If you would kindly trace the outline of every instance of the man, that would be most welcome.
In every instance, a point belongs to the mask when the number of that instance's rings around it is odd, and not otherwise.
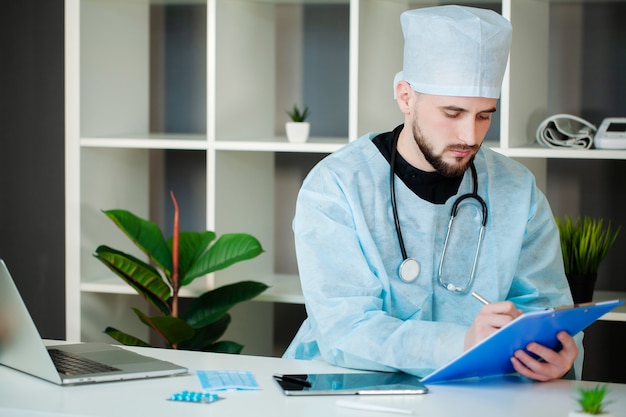
[[[364,135],[323,160],[310,172],[298,196],[294,226],[297,257],[308,316],[284,356],[289,358],[322,359],[340,366],[369,370],[400,371],[422,376],[448,362],[524,312],[573,303],[563,269],[558,233],[548,202],[537,187],[531,173],[520,164],[481,146],[495,111],[511,42],[511,26],[507,20],[493,11],[457,6],[443,6],[407,11],[400,16],[405,39],[403,71],[396,76],[395,97],[405,122],[390,133]],[[563,348],[557,352],[532,342],[526,349],[539,357],[535,357],[520,349],[511,359],[515,370],[529,378],[543,381],[563,377],[575,364],[580,378],[582,356],[574,339],[563,331],[558,336]],[[483,306],[470,293],[480,294],[492,303]],[[453,210],[456,216],[449,232],[448,226]]]

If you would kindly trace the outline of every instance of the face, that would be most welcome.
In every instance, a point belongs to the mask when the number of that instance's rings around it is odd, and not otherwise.
[[[418,168],[429,170],[435,170],[446,176],[453,177],[462,175],[466,171],[483,141],[491,122],[491,118],[496,108],[496,99],[491,99],[475,97],[461,97],[439,96],[415,93],[415,99],[409,117],[413,139],[417,145],[423,166]]]

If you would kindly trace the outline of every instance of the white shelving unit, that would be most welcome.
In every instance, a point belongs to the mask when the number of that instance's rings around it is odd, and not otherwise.
[[[85,340],[85,314],[99,296],[126,296],[133,293],[91,255],[100,243],[137,253],[100,210],[123,207],[167,227],[171,211],[168,190],[173,189],[181,205],[182,229],[207,229],[222,233],[247,232],[259,237],[267,253],[195,283],[184,294],[193,297],[210,286],[245,279],[262,280],[273,287],[258,299],[270,302],[303,303],[296,270],[282,271],[275,265],[294,256],[289,244],[276,244],[290,234],[290,217],[276,214],[293,205],[300,177],[286,179],[287,186],[276,178],[286,173],[277,158],[281,153],[309,165],[368,131],[387,131],[402,121],[392,98],[391,80],[402,64],[402,38],[398,15],[406,9],[438,3],[433,1],[361,0],[66,0],[66,323],[68,340]],[[548,158],[626,160],[626,151],[557,151],[536,146],[532,130],[548,107],[550,0],[481,1],[510,19],[515,29],[511,54],[500,104],[500,119],[489,134],[489,145],[511,157],[531,159],[541,183]],[[303,79],[312,76],[303,58],[304,11],[305,7],[335,7],[347,32],[322,30],[331,37],[316,47],[322,51],[345,43],[348,52],[345,66],[333,59],[316,63],[318,75],[330,83],[344,73],[348,82],[338,89],[323,82],[316,86],[322,95],[346,97],[328,104],[334,113],[346,115],[337,134],[316,135],[304,144],[287,143],[282,126],[285,120],[284,110],[303,99]],[[170,27],[172,18],[184,22],[182,34]],[[618,317],[626,321],[626,311]]]

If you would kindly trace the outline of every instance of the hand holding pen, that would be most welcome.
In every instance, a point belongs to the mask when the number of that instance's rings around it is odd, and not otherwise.
[[[464,346],[465,350],[469,349],[489,336],[505,325],[512,321],[522,313],[518,310],[513,303],[507,301],[501,302],[490,303],[487,299],[476,292],[470,294],[484,305],[475,318],[474,321],[466,333],[465,337]]]

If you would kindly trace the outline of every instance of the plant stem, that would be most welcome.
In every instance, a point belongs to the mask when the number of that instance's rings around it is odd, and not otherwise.
[[[172,317],[178,317],[178,301],[179,283],[178,274],[179,252],[179,206],[172,190],[170,193],[174,206],[174,220],[173,229],[172,252],[172,275],[171,279],[173,295],[172,298]]]

